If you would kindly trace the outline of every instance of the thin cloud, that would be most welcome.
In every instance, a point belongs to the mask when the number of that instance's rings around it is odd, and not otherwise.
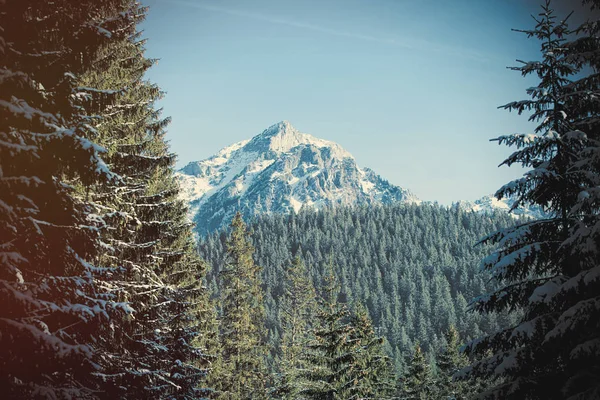
[[[414,50],[424,50],[447,54],[458,57],[463,57],[481,61],[490,61],[491,57],[487,54],[483,54],[474,50],[459,47],[443,45],[428,41],[419,39],[410,39],[386,38],[365,34],[333,29],[321,26],[287,19],[269,15],[221,7],[202,3],[177,0],[170,0],[169,4],[176,4],[219,13],[275,24],[316,32],[322,33],[334,36],[379,43]]]

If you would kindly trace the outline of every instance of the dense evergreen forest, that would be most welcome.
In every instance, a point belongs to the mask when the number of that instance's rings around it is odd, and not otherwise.
[[[532,134],[509,134],[493,140],[515,150],[502,164],[524,166],[526,174],[498,189],[495,197],[516,199],[513,207],[540,206],[548,216],[540,219],[513,219],[505,215],[480,215],[429,204],[360,208],[337,208],[261,217],[248,228],[238,213],[227,231],[210,235],[197,244],[174,174],[175,157],[165,139],[168,122],[155,105],[164,93],[144,76],[155,60],[146,58],[139,25],[148,10],[135,0],[0,0],[0,394],[6,399],[469,399],[598,400],[600,394],[600,21],[591,18],[579,26],[568,28],[569,19],[555,14],[549,1],[545,1],[524,37],[541,43],[538,61],[521,61],[513,70],[536,79],[538,84],[527,89],[528,98],[500,107],[527,116],[538,125]],[[600,8],[599,0],[583,0],[584,7]]]
[[[316,212],[310,209],[302,209],[299,214],[263,216],[250,224],[252,242],[255,248],[254,261],[263,268],[261,276],[265,294],[266,320],[270,346],[275,355],[280,344],[283,295],[286,269],[296,256],[305,264],[311,282],[318,291],[331,263],[341,285],[340,301],[351,305],[360,304],[365,306],[379,335],[386,336],[385,349],[392,357],[398,372],[406,372],[406,357],[418,342],[435,366],[434,354],[446,346],[444,334],[451,326],[455,326],[462,339],[466,341],[514,324],[516,317],[505,313],[480,314],[467,312],[468,304],[473,298],[497,289],[497,284],[490,281],[490,275],[479,271],[480,260],[491,250],[491,246],[474,246],[487,233],[513,225],[517,221],[505,213],[487,215],[464,211],[458,206],[448,207],[426,204],[418,204],[369,207],[335,207]],[[200,241],[200,254],[212,267],[207,277],[210,289],[218,298],[220,270],[227,262],[227,231],[210,234]]]

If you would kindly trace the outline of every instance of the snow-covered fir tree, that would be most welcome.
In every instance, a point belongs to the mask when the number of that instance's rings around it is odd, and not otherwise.
[[[497,244],[497,250],[483,261],[483,268],[490,271],[496,281],[502,284],[501,289],[475,300],[474,308],[483,312],[495,312],[503,310],[522,310],[522,317],[517,325],[472,342],[466,350],[484,357],[464,371],[472,376],[505,378],[482,395],[500,399],[597,399],[600,395],[600,345],[600,302],[598,296],[600,285],[598,219],[598,120],[597,81],[593,77],[598,73],[598,21],[587,22],[580,32],[587,36],[567,45],[569,31],[565,20],[558,20],[549,2],[545,2],[532,30],[523,31],[529,36],[541,40],[542,61],[527,62],[517,68],[523,75],[536,74],[540,84],[527,90],[532,99],[507,104],[504,108],[520,112],[531,111],[530,120],[539,122],[535,134],[518,134],[497,138],[500,144],[515,145],[518,149],[503,164],[518,163],[530,169],[523,177],[504,186],[496,194],[499,198],[512,195],[520,198],[514,207],[524,204],[535,204],[544,208],[550,217],[524,223],[489,235],[484,241]],[[574,83],[568,79],[583,65],[591,66],[592,73]]]
[[[595,18],[590,18],[576,29],[577,38],[567,44],[567,59],[583,71],[567,88],[566,100],[573,137],[582,142],[581,149],[577,156],[577,160],[568,170],[578,182],[580,187],[576,201],[569,210],[569,217],[572,221],[569,232],[569,238],[562,244],[570,249],[570,260],[574,264],[556,292],[546,300],[551,307],[558,306],[562,312],[548,340],[563,351],[564,357],[570,357],[560,377],[566,381],[562,391],[568,398],[585,399],[600,398],[600,382],[597,378],[600,374],[600,185],[600,23],[598,18],[599,0],[583,0],[595,13]]]
[[[136,28],[146,10],[133,0],[87,2],[56,1],[48,4],[28,1],[3,1],[0,14],[2,30],[1,103],[2,119],[8,121],[0,133],[1,235],[1,299],[5,313],[1,318],[1,383],[8,398],[150,398],[191,399],[208,395],[203,379],[207,371],[207,361],[199,346],[211,342],[204,337],[215,315],[206,290],[201,287],[205,265],[199,260],[183,203],[177,199],[178,187],[173,175],[174,155],[170,153],[164,138],[167,119],[161,119],[153,103],[162,96],[159,87],[144,80],[145,71],[155,62],[144,57],[144,42]]]
[[[90,201],[106,225],[101,234],[104,251],[98,262],[113,271],[111,281],[114,293],[129,302],[135,311],[130,318],[113,322],[110,330],[102,336],[104,351],[99,361],[108,371],[101,375],[104,397],[192,399],[205,394],[200,382],[206,373],[206,359],[196,344],[204,332],[204,318],[210,319],[211,307],[208,302],[208,292],[201,287],[205,266],[197,257],[190,226],[186,221],[186,207],[177,199],[178,187],[173,174],[175,155],[170,153],[164,137],[168,118],[161,118],[154,105],[162,95],[160,88],[144,79],[147,71],[155,61],[144,57],[144,43],[137,28],[147,10],[134,0],[124,0],[124,21],[114,30],[120,33],[118,40],[113,40],[98,53],[91,68],[80,79],[81,86],[114,92],[114,102],[101,110],[97,102],[89,101],[86,107],[102,115],[102,119],[93,122],[98,142],[107,148],[106,163],[122,178],[116,185],[97,185],[90,190]]]
[[[113,318],[120,318],[131,311],[127,304],[119,302],[103,279],[110,272],[94,264],[98,251],[98,233],[103,224],[86,202],[85,189],[95,184],[117,182],[121,179],[111,172],[100,157],[107,151],[90,140],[96,134],[90,123],[97,117],[82,106],[95,94],[98,102],[109,101],[110,93],[100,93],[93,88],[77,87],[78,76],[90,68],[95,53],[112,38],[112,32],[103,25],[119,19],[120,1],[77,1],[59,0],[51,2],[8,0],[0,3],[0,202],[0,384],[3,398],[13,399],[36,398],[95,398],[98,388],[93,374],[102,372],[102,367],[95,362],[98,353],[97,340]]]

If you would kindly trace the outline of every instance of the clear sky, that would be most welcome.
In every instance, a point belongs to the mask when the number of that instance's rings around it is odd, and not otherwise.
[[[392,183],[411,190],[423,200],[436,200],[444,204],[459,200],[473,200],[493,192],[506,182],[522,173],[518,168],[496,167],[511,151],[488,140],[499,135],[533,130],[527,118],[496,109],[500,105],[527,97],[524,89],[537,83],[505,68],[519,59],[538,59],[538,43],[510,29],[533,27],[530,13],[538,13],[539,4],[530,0],[143,0],[150,8],[147,20],[142,26],[147,41],[147,56],[161,59],[147,77],[166,91],[166,98],[159,104],[172,119],[168,135],[172,149],[179,157],[178,166],[208,157],[227,145],[254,136],[276,122],[287,119],[299,130],[340,144],[354,155],[359,165],[371,168]],[[577,1],[564,0],[559,7],[562,11]]]

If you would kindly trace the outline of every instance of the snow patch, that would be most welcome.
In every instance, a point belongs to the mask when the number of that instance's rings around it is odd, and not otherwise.
[[[298,200],[294,197],[290,197],[290,204],[296,213],[297,212],[302,208],[303,204],[303,203]]]

